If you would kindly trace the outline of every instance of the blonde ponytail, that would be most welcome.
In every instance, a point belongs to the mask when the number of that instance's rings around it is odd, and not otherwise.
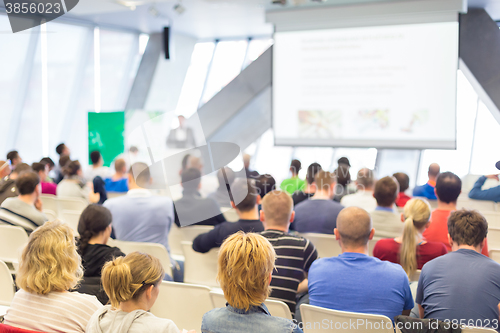
[[[420,199],[410,199],[404,207],[404,214],[405,219],[403,231],[402,244],[400,248],[400,263],[408,276],[409,277],[413,275],[418,268],[417,257],[417,243],[418,231],[422,229],[428,223],[430,216],[430,206],[427,201]]]
[[[103,268],[101,278],[104,290],[108,296],[114,308],[118,308],[120,303],[128,301],[133,299],[137,299],[146,289],[149,285],[156,285],[164,278],[164,271],[159,260],[156,258],[147,254],[137,252],[133,252],[124,257],[120,257],[106,263]]]

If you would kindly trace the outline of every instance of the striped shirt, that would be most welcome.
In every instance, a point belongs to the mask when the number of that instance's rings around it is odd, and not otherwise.
[[[98,301],[96,297],[76,292],[51,292],[46,295],[39,295],[25,291],[20,289],[15,295],[10,307],[5,316],[4,324],[24,329],[44,332],[49,333],[83,333],[91,317],[98,309],[102,308],[102,304]]]
[[[17,197],[5,199],[1,205],[0,210],[0,224],[3,224],[22,227],[29,234],[48,220],[44,213],[37,210],[34,205],[31,205],[21,200]]]
[[[313,261],[317,259],[318,255],[314,245],[307,239],[276,230],[266,230],[260,234],[267,238],[274,248],[276,253],[276,260],[275,264],[276,268],[273,272],[271,283],[272,293],[271,291],[270,299],[282,301],[288,305],[292,314],[295,314],[296,298],[296,292],[300,282],[304,280],[308,271]]]

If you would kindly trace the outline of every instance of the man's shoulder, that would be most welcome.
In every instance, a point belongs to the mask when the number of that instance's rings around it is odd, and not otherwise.
[[[12,207],[14,206],[18,206],[22,201],[17,198],[19,197],[9,197],[5,199],[0,206],[6,208]]]

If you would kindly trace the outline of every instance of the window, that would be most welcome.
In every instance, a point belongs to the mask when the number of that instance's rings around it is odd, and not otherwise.
[[[351,166],[350,171],[351,177],[354,181],[356,178],[357,172],[362,168],[374,169],[377,156],[377,149],[373,148],[335,148],[334,151],[333,164],[332,169],[337,168],[337,163],[338,159],[342,157],[346,157],[349,159]]]
[[[428,166],[432,163],[438,163],[441,168],[441,172],[450,171],[462,177],[468,174],[474,133],[474,125],[476,116],[477,104],[477,94],[462,72],[458,70],[457,83],[457,150],[424,150],[422,155],[417,185],[421,185],[427,182],[427,176]],[[454,124],[442,124],[442,126],[454,126]]]
[[[231,81],[241,72],[242,67],[247,49],[248,42],[245,40],[241,40],[237,41],[222,41],[217,43],[213,59],[201,103],[202,106],[204,104],[209,100]]]
[[[417,168],[420,155],[420,150],[394,150],[384,149],[379,151],[379,163],[378,168],[376,171],[377,177],[379,178],[391,175],[397,172],[402,172],[407,174],[410,179],[410,188],[414,187],[416,182]]]
[[[246,58],[243,65],[243,69],[247,67],[248,65],[254,61],[272,45],[274,41],[272,39],[266,38],[268,39],[254,39],[250,40],[247,53]]]
[[[199,103],[202,93],[210,63],[214,53],[215,43],[211,42],[205,42],[203,43],[197,43],[194,48],[190,64],[187,71],[177,105],[177,113],[189,117],[197,111]]]
[[[324,147],[296,147],[293,152],[293,158],[301,161],[302,169],[299,173],[299,178],[305,179],[307,171],[309,165],[315,162],[319,163],[323,169],[328,170],[332,170],[332,163],[333,149]]]
[[[281,181],[289,177],[289,171],[293,147],[288,147],[274,146],[274,139],[272,130],[270,129],[261,136],[259,145],[257,149],[257,153],[254,157],[254,166],[257,171],[262,174],[267,173],[272,175],[275,178],[278,188]]]

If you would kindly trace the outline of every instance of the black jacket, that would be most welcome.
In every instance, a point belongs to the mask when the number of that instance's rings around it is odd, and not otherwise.
[[[202,253],[206,253],[211,249],[216,247],[220,247],[224,240],[229,236],[239,231],[250,232],[260,232],[264,231],[263,223],[259,220],[240,220],[236,222],[224,222],[215,226],[215,228],[207,233],[201,234],[193,240],[193,250]]]
[[[198,192],[190,193],[184,192],[182,198],[174,202],[175,218],[175,223],[178,227],[190,225],[206,225],[213,226],[226,221],[217,202],[211,198],[203,198]]]

